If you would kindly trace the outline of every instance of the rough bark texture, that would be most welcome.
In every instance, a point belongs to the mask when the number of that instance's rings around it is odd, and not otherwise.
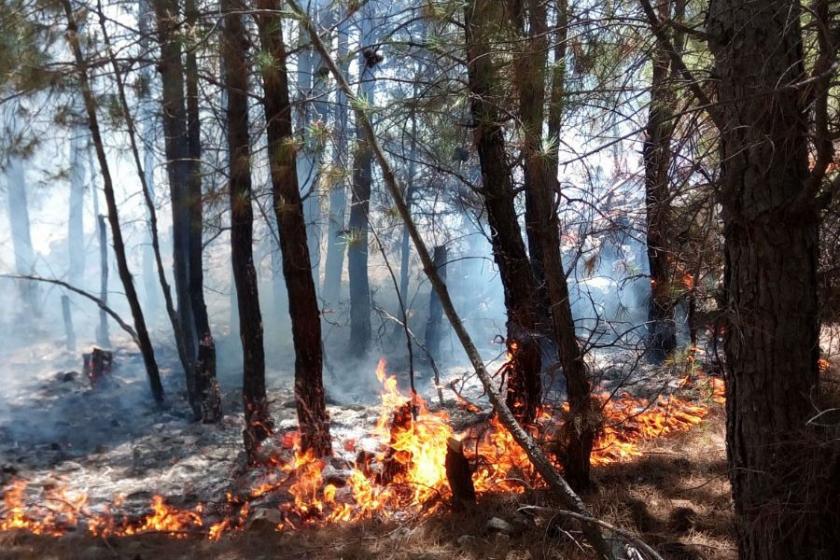
[[[286,53],[279,16],[261,14],[257,19],[263,51],[272,55],[273,65],[264,65],[262,71],[265,113],[274,207],[280,235],[284,275],[288,292],[290,314],[295,352],[295,394],[302,450],[312,450],[319,457],[331,454],[331,443],[322,374],[323,362],[320,319],[311,267],[306,225],[297,177],[287,72],[285,63]],[[258,0],[257,6],[266,12],[277,11],[281,8],[281,0]]]
[[[108,215],[118,271],[133,318],[138,342],[144,362],[153,398],[159,403],[163,401],[164,393],[153,349],[137,294],[128,265],[120,226],[116,199],[106,155],[99,128],[96,112],[96,102],[90,87],[85,60],[80,46],[72,8],[68,0],[63,0],[63,6],[68,25],[67,39],[73,52],[78,72],[88,120],[88,124],[96,151],[103,180],[103,189],[108,210]]]
[[[177,0],[152,0],[156,21],[160,52],[158,67],[161,76],[162,90],[162,111],[165,139],[166,165],[170,189],[170,200],[172,208],[173,258],[174,281],[180,330],[183,336],[184,361],[188,364],[185,373],[190,401],[194,404],[195,386],[192,364],[195,354],[195,334],[190,287],[190,187],[194,168],[190,160],[190,137],[188,129],[185,93],[184,66],[182,60],[181,39],[177,37],[180,18]]]
[[[363,131],[357,121],[353,168],[351,207],[349,220],[348,263],[351,329],[349,348],[352,353],[362,356],[369,349],[371,340],[371,304],[368,271],[368,227],[373,165],[373,157]],[[372,103],[375,83],[375,65],[370,65],[365,54],[371,41],[372,25],[366,12],[363,20],[362,39],[364,47],[359,58],[360,74],[359,98],[365,103]]]
[[[518,353],[516,364],[523,367],[512,367],[508,374],[508,384],[516,390],[508,391],[508,405],[520,421],[527,424],[532,421],[541,398],[540,363],[540,351],[535,339],[538,320],[537,306],[538,300],[537,287],[522,238],[514,203],[515,195],[507,162],[504,134],[498,109],[497,79],[490,50],[493,35],[498,30],[504,14],[502,5],[488,0],[477,0],[466,5],[465,14],[469,83],[475,143],[477,147],[481,166],[483,197],[490,229],[494,256],[502,281],[507,312],[507,330],[508,348]]]
[[[243,401],[245,413],[244,445],[250,461],[255,461],[258,446],[274,429],[269,415],[265,383],[265,364],[262,319],[259,304],[257,277],[253,259],[253,219],[250,146],[248,118],[248,63],[246,56],[248,45],[240,13],[246,8],[241,0],[222,0],[222,10],[224,17],[221,50],[224,82],[227,98],[227,140],[229,155],[229,194],[231,214],[231,253],[239,316],[239,330],[243,353]]]
[[[569,406],[569,414],[564,427],[560,451],[567,479],[574,488],[584,488],[590,485],[590,456],[596,433],[600,425],[599,415],[591,397],[591,388],[582,353],[576,337],[567,284],[560,251],[559,221],[555,209],[555,191],[557,187],[557,169],[542,151],[542,133],[544,118],[546,67],[548,48],[548,33],[546,7],[540,0],[527,0],[516,15],[525,48],[517,59],[514,77],[519,94],[519,107],[524,143],[525,189],[531,200],[532,232],[541,249],[541,266],[544,270],[552,334],[558,349],[558,355],[566,381]]]
[[[674,93],[669,78],[672,74],[670,55],[661,41],[657,40],[652,53],[652,74],[649,107],[643,149],[643,157],[645,170],[646,240],[651,287],[648,320],[649,339],[647,346],[649,360],[660,364],[676,347],[676,324],[674,319],[675,287],[674,265],[676,256],[673,247],[674,232],[671,223],[671,197],[669,183],[672,154],[671,142],[675,126],[673,118]],[[668,20],[674,17],[681,18],[684,7],[684,0],[658,0],[659,20]],[[672,40],[673,46],[681,51],[681,45]]]
[[[188,265],[190,305],[194,326],[192,333],[197,337],[198,348],[192,374],[194,390],[191,400],[198,417],[206,423],[220,421],[222,416],[221,402],[216,377],[215,343],[211,331],[203,290],[203,198],[202,187],[200,118],[198,86],[198,70],[195,49],[189,49],[186,58],[186,96],[188,145],[190,170],[187,201],[189,210]],[[191,28],[197,25],[198,11],[195,0],[186,0],[186,25]],[[186,340],[185,351],[189,351],[190,345]]]
[[[840,558],[836,493],[818,513],[810,501],[831,488],[814,486],[832,465],[824,448],[803,445],[814,428],[807,428],[818,383],[819,330],[816,273],[819,222],[815,200],[801,197],[808,177],[806,98],[799,89],[785,87],[805,78],[799,3],[788,0],[765,0],[761,3],[738,0],[714,0],[710,5],[708,29],[716,65],[722,129],[722,167],[720,200],[723,211],[725,242],[725,292],[728,323],[726,334],[727,447],[741,559]]]

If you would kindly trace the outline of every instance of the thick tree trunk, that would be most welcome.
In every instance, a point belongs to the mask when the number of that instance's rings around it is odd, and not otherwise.
[[[560,452],[567,480],[576,490],[590,486],[590,456],[596,433],[600,425],[600,418],[591,396],[591,388],[582,353],[578,343],[571,311],[568,288],[560,251],[559,221],[555,209],[556,169],[542,153],[542,133],[544,118],[546,67],[548,52],[548,32],[546,7],[540,0],[527,0],[527,13],[516,14],[523,40],[522,44],[527,46],[517,60],[514,78],[519,94],[519,109],[524,141],[523,148],[526,192],[531,200],[532,236],[540,246],[541,264],[545,277],[552,332],[566,381],[569,404],[569,413],[563,432]]]
[[[329,222],[328,226],[327,249],[322,296],[326,305],[335,305],[339,302],[341,290],[341,282],[346,244],[343,242],[347,201],[347,193],[346,182],[342,176],[338,183],[332,186],[330,193]],[[348,110],[347,97],[340,89],[336,94],[336,106],[334,112],[335,122],[334,126],[335,142],[333,154],[333,166],[337,169],[345,169],[348,156]],[[349,43],[349,18],[344,18],[338,26],[337,57],[342,72],[348,74],[350,62],[348,57]]]
[[[672,161],[671,142],[675,126],[673,115],[674,93],[668,77],[672,76],[670,55],[661,41],[657,40],[652,55],[653,72],[643,154],[645,170],[646,236],[651,288],[648,319],[649,340],[647,344],[648,360],[659,364],[676,349],[675,296],[675,261],[674,234],[671,222],[670,166]],[[658,0],[659,19],[668,21],[673,17],[681,20],[684,9],[684,0]],[[675,48],[681,50],[681,46],[672,41]]]
[[[263,68],[264,103],[274,205],[280,236],[284,274],[288,291],[289,307],[295,351],[295,394],[302,450],[311,450],[319,457],[327,456],[332,452],[322,375],[323,362],[320,319],[311,267],[306,225],[297,178],[295,152],[289,148],[293,136],[288,81],[285,61],[286,53],[279,16],[273,15],[259,15],[257,19],[263,51],[271,53],[274,64]],[[282,3],[278,0],[258,0],[257,6],[266,13],[279,11]]]
[[[160,52],[159,70],[162,84],[162,109],[165,138],[166,167],[170,185],[170,200],[172,208],[173,262],[178,318],[183,339],[184,355],[181,360],[187,362],[186,381],[191,403],[195,402],[195,382],[192,364],[196,354],[195,347],[196,338],[190,290],[190,249],[191,227],[190,192],[194,168],[190,158],[191,148],[185,94],[184,66],[182,60],[181,40],[178,36],[180,18],[177,0],[152,0],[155,13]]]
[[[348,226],[348,267],[350,298],[350,311],[351,329],[349,349],[353,354],[361,356],[369,350],[371,341],[371,304],[368,272],[369,226],[369,212],[373,165],[373,158],[362,128],[356,123],[355,140],[356,144],[353,163],[351,209]],[[373,103],[375,83],[375,54],[371,50],[373,28],[367,8],[363,14],[361,44],[363,45],[359,59],[360,83],[358,96],[367,103]]]
[[[64,11],[68,22],[68,30],[66,37],[73,52],[79,75],[81,88],[87,113],[88,123],[98,159],[103,180],[103,185],[117,266],[118,271],[133,318],[138,342],[144,362],[153,397],[159,403],[163,401],[164,394],[152,344],[147,330],[144,316],[128,265],[119,221],[117,204],[107,159],[99,128],[96,112],[96,102],[90,87],[86,64],[81,49],[71,6],[69,0],[63,0]]]
[[[192,396],[193,407],[199,411],[198,416],[206,423],[221,421],[222,415],[221,403],[216,376],[215,344],[211,331],[203,290],[203,199],[202,186],[200,116],[198,86],[198,70],[195,49],[190,49],[186,57],[186,87],[187,125],[190,170],[188,195],[189,215],[189,261],[188,265],[190,306],[194,323],[194,333],[198,338],[198,353],[193,365],[194,392]],[[197,25],[198,15],[196,0],[186,0],[186,24],[189,29]],[[187,343],[185,350],[190,351]]]
[[[527,424],[533,420],[541,400],[540,349],[535,338],[538,320],[537,306],[538,296],[532,269],[523,242],[514,203],[515,196],[507,162],[504,135],[498,110],[498,82],[491,57],[490,47],[493,39],[491,29],[505,15],[503,6],[489,0],[474,0],[465,5],[465,22],[471,107],[476,145],[478,150],[482,174],[482,192],[490,227],[494,258],[500,272],[508,315],[507,320],[507,336],[512,366],[508,375],[508,405],[520,421]]]
[[[227,142],[229,154],[229,195],[231,214],[231,254],[239,314],[240,336],[243,352],[243,401],[245,413],[244,445],[250,461],[254,462],[259,444],[270,434],[273,428],[268,409],[265,384],[265,365],[262,320],[259,304],[257,277],[253,259],[253,221],[251,167],[248,108],[248,63],[246,55],[248,46],[241,14],[246,8],[241,0],[223,0],[221,5],[224,18],[221,49],[224,82],[227,98]]]
[[[818,486],[824,469],[831,469],[829,445],[818,447],[807,443],[817,428],[805,425],[813,415],[818,382],[819,328],[816,273],[819,218],[814,200],[803,193],[808,177],[807,99],[799,87],[787,87],[807,78],[804,67],[799,3],[788,0],[768,0],[758,3],[735,0],[714,0],[710,5],[708,29],[716,65],[722,127],[722,166],[720,199],[723,209],[725,244],[725,283],[728,324],[725,341],[726,367],[727,448],[741,559],[840,558],[836,494],[828,501],[832,506],[813,510],[812,499],[830,490],[828,486]]]

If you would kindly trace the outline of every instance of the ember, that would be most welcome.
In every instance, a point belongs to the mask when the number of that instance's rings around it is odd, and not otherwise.
[[[162,496],[153,496],[148,514],[133,518],[110,511],[96,514],[88,508],[87,496],[56,488],[43,492],[38,506],[27,507],[28,482],[18,478],[5,489],[0,530],[24,530],[36,534],[57,536],[82,527],[95,536],[127,536],[159,531],[178,537],[201,533],[214,541],[227,532],[246,528],[253,501],[270,496],[285,496],[272,519],[278,531],[375,517],[385,519],[408,515],[427,515],[447,503],[452,494],[446,475],[447,452],[455,443],[473,469],[472,477],[476,497],[492,492],[518,492],[541,485],[526,456],[495,417],[481,429],[473,427],[462,433],[453,433],[448,412],[430,410],[423,398],[405,396],[398,390],[396,378],[387,374],[385,360],[381,360],[375,373],[382,387],[379,417],[371,433],[379,448],[372,452],[364,451],[362,441],[348,440],[335,447],[350,455],[358,449],[355,459],[346,461],[346,477],[340,480],[324,477],[329,462],[299,449],[299,438],[292,431],[279,436],[280,456],[272,457],[257,483],[238,495],[229,493],[221,511],[207,511],[203,505],[187,510],[168,505]],[[625,393],[611,398],[607,394],[599,395],[604,423],[593,452],[592,463],[597,466],[630,460],[642,454],[642,442],[692,428],[710,412],[709,406],[671,395],[651,402]],[[562,421],[563,409],[545,406],[531,430],[543,442],[551,441]],[[723,383],[720,379],[700,378],[693,382],[698,389],[707,388],[710,402],[723,403]]]

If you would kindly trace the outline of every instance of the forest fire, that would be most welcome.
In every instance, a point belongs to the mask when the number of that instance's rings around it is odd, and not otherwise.
[[[385,360],[380,361],[376,374],[382,386],[379,417],[369,436],[379,447],[371,452],[353,439],[338,446],[346,456],[322,460],[309,451],[300,451],[295,433],[280,435],[280,451],[274,453],[254,484],[243,491],[229,493],[222,507],[201,505],[189,510],[168,505],[162,496],[154,496],[146,514],[132,517],[116,512],[123,505],[120,499],[103,512],[90,506],[87,495],[59,487],[42,490],[40,495],[22,479],[14,480],[4,491],[0,531],[21,530],[40,535],[57,536],[80,529],[96,536],[127,536],[148,533],[165,533],[177,538],[200,534],[215,541],[229,531],[247,529],[256,503],[277,498],[280,502],[266,519],[279,531],[376,517],[382,519],[428,515],[447,503],[451,495],[445,467],[448,443],[453,439],[462,442],[465,457],[470,461],[475,493],[514,492],[541,485],[526,456],[495,417],[481,427],[455,433],[446,410],[431,410],[420,396],[408,397],[398,390],[396,378],[387,374]],[[597,466],[629,460],[642,454],[642,442],[696,426],[710,411],[710,403],[723,401],[723,383],[717,379],[699,378],[695,385],[708,388],[708,403],[667,396],[651,402],[625,394],[615,396],[599,395],[604,424],[592,455],[592,464]],[[545,406],[532,430],[537,439],[550,446],[562,419],[563,409]],[[327,472],[339,463],[342,476]]]

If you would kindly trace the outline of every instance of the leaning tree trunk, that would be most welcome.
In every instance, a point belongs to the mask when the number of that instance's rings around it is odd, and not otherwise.
[[[350,315],[351,327],[349,350],[357,355],[362,355],[370,348],[371,338],[371,303],[368,270],[368,248],[369,216],[373,163],[373,157],[361,126],[356,122],[356,142],[353,166],[351,207],[348,228],[348,267],[350,298]],[[369,9],[365,9],[362,18],[362,33],[360,41],[363,45],[359,59],[360,77],[359,96],[366,103],[372,104],[374,99],[375,71],[379,56],[371,46],[373,29]]]
[[[285,61],[287,55],[283,39],[281,21],[276,14],[282,5],[279,0],[258,0],[257,6],[265,15],[256,17],[263,50],[271,54],[275,64],[263,67],[264,103],[274,205],[280,236],[284,274],[288,291],[289,307],[295,351],[295,394],[302,450],[312,450],[319,458],[331,454],[329,416],[326,410],[322,371],[323,362],[321,338],[321,326],[314,282],[312,277],[306,225],[297,177],[295,152],[289,148],[293,136],[287,72]]]
[[[227,100],[227,142],[229,153],[229,194],[231,217],[231,255],[239,314],[240,336],[243,352],[243,400],[245,415],[244,444],[250,462],[254,462],[259,444],[273,431],[266,394],[262,319],[260,310],[256,270],[253,261],[253,218],[248,106],[248,62],[246,56],[248,45],[241,13],[247,8],[241,0],[223,0],[221,5],[224,16],[221,50],[221,61]]]
[[[675,294],[675,256],[673,246],[674,233],[671,223],[671,195],[669,187],[669,169],[672,161],[671,144],[674,129],[673,108],[674,98],[673,85],[669,83],[670,69],[670,56],[662,42],[657,40],[652,55],[653,72],[643,154],[645,173],[646,235],[651,291],[648,319],[649,340],[647,344],[648,360],[659,364],[676,349],[676,324],[674,318]],[[684,0],[658,0],[659,19],[671,19],[676,3],[684,9]]]
[[[519,420],[526,424],[533,420],[541,400],[541,364],[539,344],[535,338],[537,326],[537,288],[530,263],[523,243],[514,203],[515,195],[508,167],[501,117],[497,108],[499,100],[498,81],[491,56],[490,46],[493,40],[491,29],[503,14],[503,6],[490,0],[473,0],[465,5],[465,22],[471,107],[476,145],[478,150],[482,175],[482,193],[490,227],[494,258],[500,271],[507,311],[507,343],[511,359],[508,377],[507,403]]]
[[[346,182],[342,173],[335,185],[331,186],[330,194],[329,219],[327,241],[327,252],[324,273],[322,296],[326,305],[333,306],[339,302],[341,290],[341,280],[344,261],[345,245],[340,238],[344,237],[347,196]],[[333,166],[341,171],[345,168],[348,155],[348,107],[346,95],[339,89],[336,93],[336,106],[334,111],[335,125],[335,144],[333,154]],[[349,48],[349,18],[344,18],[338,26],[337,57],[342,73],[348,74],[350,61],[347,55]]]
[[[195,354],[195,343],[196,339],[190,290],[190,195],[191,183],[194,167],[190,159],[190,138],[188,126],[185,93],[184,67],[182,57],[178,4],[176,0],[151,0],[154,8],[160,49],[160,59],[158,67],[161,76],[162,92],[162,110],[165,139],[166,168],[169,180],[173,222],[173,264],[178,318],[183,339],[181,360],[185,363],[187,389],[191,404],[195,404],[196,386],[192,364]]]
[[[836,493],[833,499],[834,512],[810,510],[812,496],[828,490],[815,486],[827,464],[806,465],[828,449],[806,444],[815,428],[806,424],[815,413],[812,404],[818,385],[819,319],[816,272],[819,218],[815,201],[805,189],[809,178],[807,99],[800,87],[789,87],[805,80],[799,3],[788,0],[765,0],[759,3],[740,0],[715,0],[710,4],[708,32],[716,64],[722,148],[720,203],[723,211],[725,242],[725,284],[728,324],[725,341],[726,367],[727,449],[741,559],[839,558],[837,526],[826,528],[824,519],[836,519]]]
[[[576,337],[565,273],[560,252],[559,221],[555,210],[556,168],[542,152],[542,133],[544,118],[546,68],[548,49],[548,30],[545,4],[538,0],[528,0],[527,5],[527,20],[523,12],[515,15],[525,47],[516,61],[514,78],[519,94],[519,109],[522,126],[526,192],[530,197],[532,232],[540,247],[541,266],[545,276],[552,332],[567,385],[569,412],[563,431],[560,454],[567,479],[574,488],[581,489],[590,486],[590,455],[600,422],[598,410],[591,396],[591,387],[580,347]]]
[[[429,314],[426,326],[425,335],[425,343],[427,351],[434,361],[440,362],[441,358],[440,351],[440,347],[443,336],[443,312],[438,294],[432,289],[429,298]],[[447,261],[447,246],[435,246],[433,252],[434,265],[438,275],[445,284],[447,275],[446,267]]]
[[[103,180],[103,187],[108,211],[108,215],[118,271],[133,318],[138,342],[146,369],[153,397],[160,404],[163,400],[164,394],[152,344],[147,330],[144,316],[128,265],[118,214],[118,209],[109,167],[96,115],[96,102],[89,83],[87,67],[80,45],[70,0],[63,0],[63,6],[68,25],[67,39],[74,55],[87,114],[88,124],[96,151]]]

